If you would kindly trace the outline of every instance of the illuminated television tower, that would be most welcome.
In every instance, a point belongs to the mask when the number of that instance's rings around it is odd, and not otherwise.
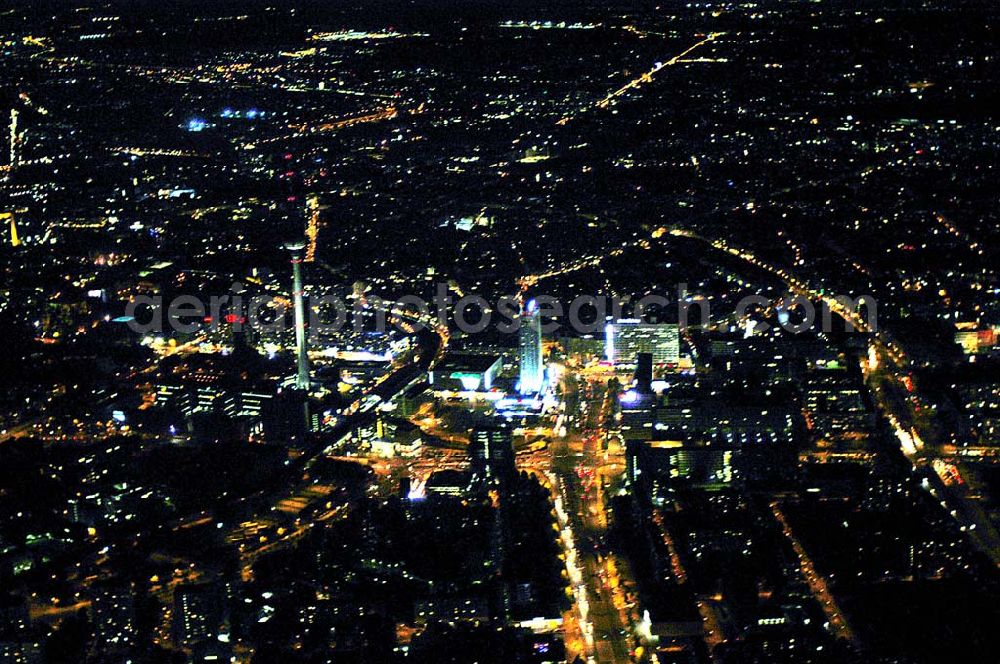
[[[310,384],[305,332],[305,315],[303,297],[303,286],[301,270],[301,266],[305,244],[304,240],[291,240],[284,245],[291,255],[291,261],[293,272],[294,317],[296,338],[297,372],[295,382],[296,390],[309,390]]]

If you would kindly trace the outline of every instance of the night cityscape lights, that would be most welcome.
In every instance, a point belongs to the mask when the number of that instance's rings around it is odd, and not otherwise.
[[[0,10],[0,664],[158,663],[511,664],[992,664],[1000,659],[1000,177],[999,8],[989,0],[709,2],[414,2],[13,0]]]

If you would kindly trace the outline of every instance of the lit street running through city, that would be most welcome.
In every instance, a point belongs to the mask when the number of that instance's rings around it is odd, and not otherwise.
[[[852,643],[857,647],[859,644],[843,613],[829,589],[827,581],[820,573],[816,571],[815,566],[796,536],[782,511],[779,501],[772,501],[770,505],[774,517],[780,525],[784,535],[789,541],[798,559],[801,574],[826,616],[831,629],[838,637],[843,638]]]
[[[625,596],[625,586],[631,582],[627,577],[627,567],[607,546],[607,491],[603,484],[618,481],[624,471],[623,457],[610,459],[601,449],[606,389],[600,382],[582,383],[587,392],[586,398],[580,395],[575,377],[566,379],[568,392],[567,403],[574,407],[585,400],[587,413],[580,428],[553,442],[549,449],[551,456],[551,477],[567,519],[565,532],[569,532],[573,542],[573,562],[579,578],[574,582],[575,603],[580,616],[586,654],[597,662],[623,663],[635,660],[637,649],[634,621],[637,617]]]

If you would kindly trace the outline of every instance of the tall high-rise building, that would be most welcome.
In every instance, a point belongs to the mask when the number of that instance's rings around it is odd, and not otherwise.
[[[521,394],[531,394],[539,392],[543,386],[544,372],[542,353],[541,317],[536,300],[532,299],[527,303],[521,316],[521,323],[519,329],[519,355],[520,361],[519,390]]]
[[[304,294],[301,267],[305,245],[304,240],[294,240],[286,243],[285,248],[290,252],[293,271],[293,285],[294,315],[296,342],[297,372],[295,382],[296,389],[303,390],[308,390],[310,384],[305,332],[305,314],[303,298]]]
[[[90,616],[96,639],[101,648],[108,650],[129,648],[137,641],[134,591],[131,584],[112,582],[111,583],[99,584],[92,588]]]
[[[652,392],[653,368],[653,357],[651,353],[647,352],[642,352],[637,354],[636,363],[636,369],[634,373],[635,383],[635,387],[640,393],[647,394]]]
[[[495,478],[501,481],[506,481],[516,474],[515,454],[513,444],[513,433],[510,427],[504,423],[473,427],[470,437],[469,451],[471,464],[474,473],[481,477]]]
[[[624,319],[607,325],[605,329],[605,350],[607,359],[617,365],[627,365],[634,364],[639,353],[651,353],[653,363],[657,365],[678,364],[680,355],[679,329],[677,324],[647,324],[635,319]]]
[[[215,638],[218,633],[222,615],[222,599],[218,588],[212,583],[179,585],[174,591],[174,606],[172,619],[173,639],[175,645],[181,647],[189,647],[194,644]]]

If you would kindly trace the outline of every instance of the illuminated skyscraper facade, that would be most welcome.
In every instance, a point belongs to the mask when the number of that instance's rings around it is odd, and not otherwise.
[[[638,353],[648,353],[652,355],[652,360],[654,365],[675,364],[679,363],[680,349],[678,324],[645,324],[638,320],[624,319],[607,325],[605,331],[605,343],[606,359],[617,365],[635,365]]]
[[[527,304],[521,318],[521,323],[519,329],[519,356],[520,360],[519,393],[524,394],[531,394],[539,392],[543,386],[544,372],[542,356],[541,316],[536,301],[531,300]]]

